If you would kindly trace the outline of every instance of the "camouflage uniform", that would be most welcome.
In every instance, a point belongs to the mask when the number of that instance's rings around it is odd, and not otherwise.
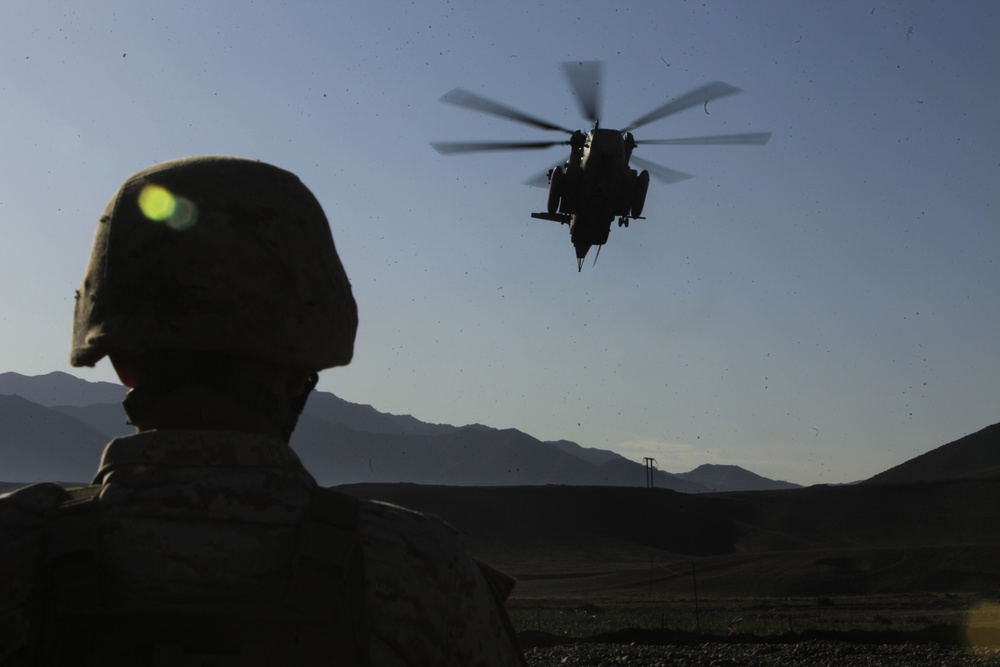
[[[103,568],[115,581],[143,594],[195,605],[207,599],[224,599],[284,571],[293,551],[295,534],[316,484],[287,445],[258,433],[214,431],[151,431],[111,441],[94,482],[101,486],[97,509]],[[500,599],[513,583],[481,567],[467,555],[455,530],[439,519],[384,503],[360,500],[356,533],[364,559],[364,608],[371,665],[524,665]],[[69,494],[56,484],[35,484],[0,498],[0,578],[5,582],[0,607],[0,665],[29,664],[31,599],[44,577],[43,539],[46,513]]]
[[[92,366],[108,354],[125,364],[142,358],[146,372],[125,401],[126,412],[142,432],[110,442],[93,485],[80,490],[40,483],[0,497],[0,664],[199,665],[516,665],[524,663],[502,604],[513,582],[470,558],[453,530],[437,519],[390,505],[359,500],[318,487],[286,443],[319,371],[350,363],[358,320],[357,308],[322,207],[295,175],[262,162],[222,156],[207,156],[162,163],[131,176],[110,201],[96,230],[90,261],[76,299],[71,356],[73,366]],[[178,430],[160,430],[142,415],[178,395],[189,409],[199,390],[241,406],[241,424],[204,423],[217,430],[191,430],[190,412],[179,412]],[[284,398],[228,365],[235,358],[311,374],[302,394]],[[197,365],[173,365],[174,355],[200,355]],[[208,357],[222,365],[202,367]]]

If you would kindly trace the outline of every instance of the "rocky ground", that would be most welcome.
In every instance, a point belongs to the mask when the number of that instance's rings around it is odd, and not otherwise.
[[[697,645],[663,645],[580,643],[526,649],[527,663],[533,667],[560,667],[569,665],[651,667],[761,667],[777,665],[784,667],[826,666],[847,667],[879,667],[888,666],[927,667],[1000,666],[1000,647],[995,646],[975,649],[937,644],[855,644],[821,640],[812,640],[799,643],[778,644],[730,643],[708,643]]]

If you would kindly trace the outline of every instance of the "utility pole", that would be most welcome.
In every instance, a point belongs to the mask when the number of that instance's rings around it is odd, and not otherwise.
[[[644,457],[644,463],[646,471],[646,488],[654,488],[654,474],[653,472],[657,462],[654,458],[648,457]]]

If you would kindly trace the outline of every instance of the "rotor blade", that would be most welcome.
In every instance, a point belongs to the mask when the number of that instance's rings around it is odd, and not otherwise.
[[[578,61],[562,63],[562,69],[572,88],[582,115],[592,123],[597,123],[600,117],[601,105],[601,98],[600,83],[603,64],[599,61]]]
[[[666,184],[673,184],[691,178],[691,175],[677,171],[659,164],[638,157],[633,154],[631,158],[631,162],[649,171],[650,175],[662,182]]]
[[[741,90],[723,82],[712,82],[691,91],[633,121],[630,125],[621,131],[630,131],[654,121],[692,107],[697,106],[733,93],[741,92]]]
[[[767,143],[772,135],[769,131],[760,133],[755,133],[724,135],[684,138],[649,140],[638,141],[636,145],[762,145]]]
[[[573,131],[535,117],[495,101],[460,88],[456,88],[440,98],[440,101],[522,123],[542,129],[561,131],[572,135]]]
[[[544,149],[559,145],[568,145],[567,141],[550,141],[548,142],[431,142],[432,147],[441,154],[446,155],[459,153],[474,152],[520,150],[537,150]]]

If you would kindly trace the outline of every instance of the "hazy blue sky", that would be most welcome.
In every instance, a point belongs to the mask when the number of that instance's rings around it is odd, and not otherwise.
[[[0,10],[0,369],[32,374],[64,370],[90,380],[114,380],[107,362],[92,370],[68,367],[70,315],[98,214],[125,176],[155,162],[193,154],[224,153],[266,160],[297,173],[324,203],[363,318],[354,363],[324,374],[319,388],[387,411],[450,424],[480,423],[656,459],[661,469],[680,473],[703,463],[734,464],[802,484],[860,479],[1000,420],[1000,2],[891,2],[508,2],[145,2],[5,0]],[[440,103],[437,98],[458,85],[566,126],[587,129],[557,65],[566,60],[605,60],[603,127],[618,127],[706,81],[722,80],[745,91],[637,130],[637,139],[772,130],[767,147],[640,146],[635,153],[697,177],[676,185],[651,185],[643,220],[613,232],[596,265],[578,272],[566,227],[529,218],[544,207],[546,194],[521,182],[561,158],[564,150],[441,157],[428,145],[431,140],[543,140],[560,136]]]

